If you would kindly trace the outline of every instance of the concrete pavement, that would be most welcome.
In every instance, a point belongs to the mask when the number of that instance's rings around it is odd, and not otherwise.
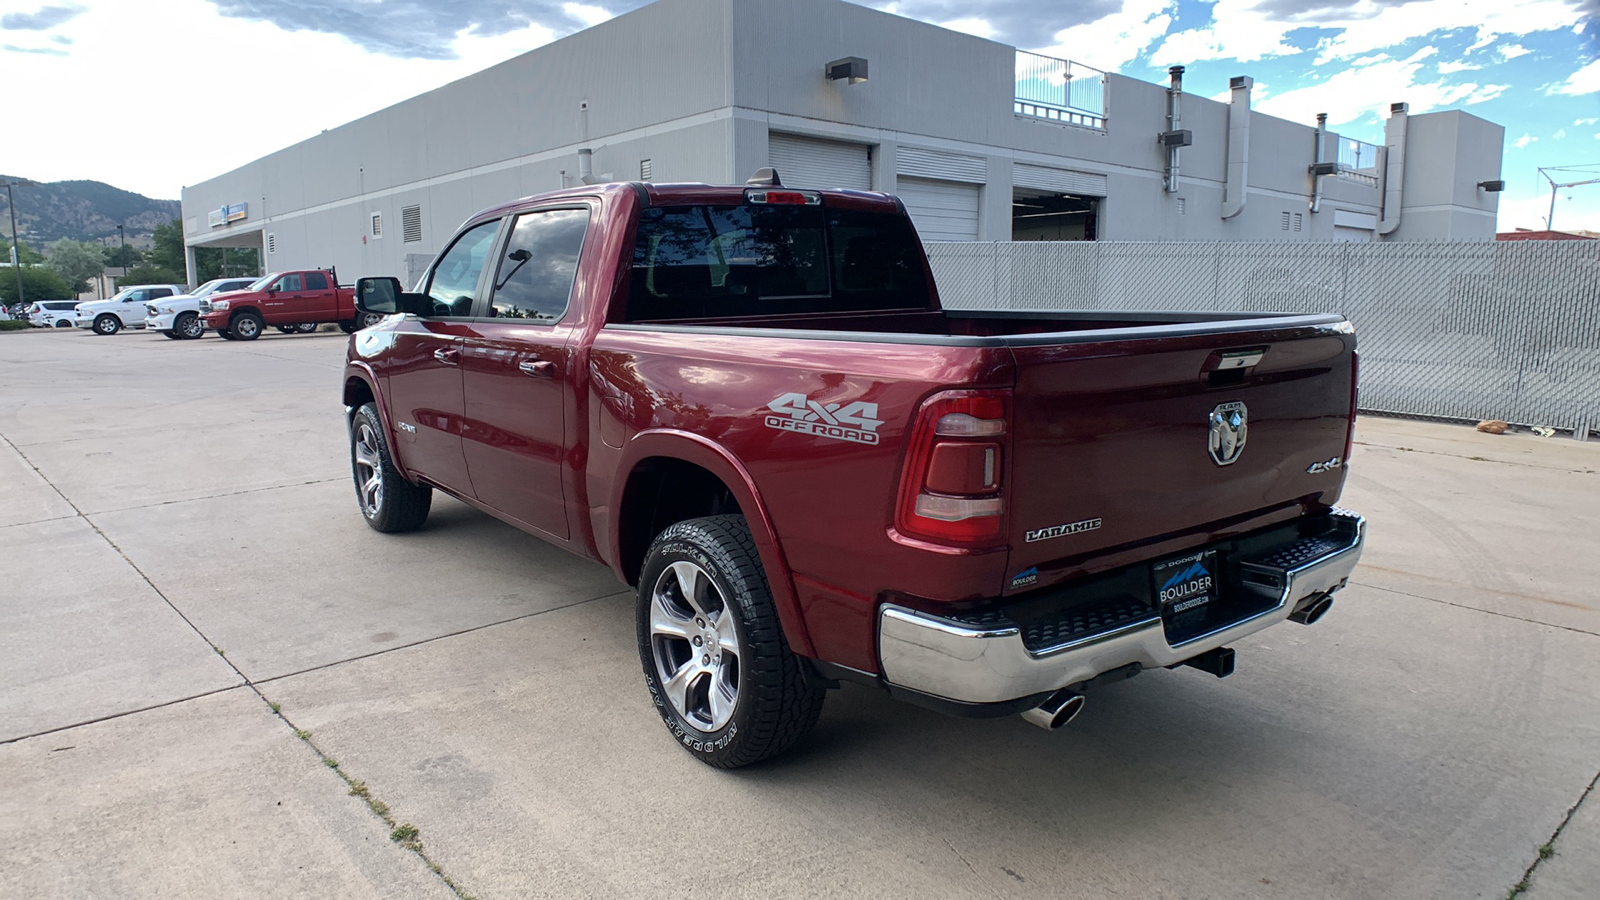
[[[1280,626],[1237,644],[1239,672],[1223,682],[1190,670],[1152,672],[1091,694],[1085,714],[1056,734],[1020,722],[951,720],[851,685],[831,694],[816,734],[789,757],[734,774],[703,768],[675,746],[649,707],[634,644],[630,596],[607,572],[443,498],[422,533],[393,538],[369,531],[354,507],[337,404],[342,335],[270,336],[252,344],[74,333],[0,334],[0,780],[0,896],[455,897],[433,866],[471,897],[752,896],[1503,897],[1524,879],[1533,900],[1595,896],[1600,825],[1590,787],[1600,769],[1599,442],[1481,435],[1459,426],[1364,418],[1345,502],[1371,519],[1369,548],[1353,583],[1316,627]],[[424,858],[398,845],[349,780],[418,831]]]

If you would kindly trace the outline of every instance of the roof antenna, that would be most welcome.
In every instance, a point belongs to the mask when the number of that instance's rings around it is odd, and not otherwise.
[[[764,167],[757,170],[747,181],[747,185],[765,187],[783,187],[777,171],[774,167]]]

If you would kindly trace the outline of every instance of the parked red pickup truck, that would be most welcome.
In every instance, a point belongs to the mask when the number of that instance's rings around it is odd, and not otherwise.
[[[270,273],[242,290],[216,294],[200,303],[200,314],[206,326],[228,340],[256,340],[268,325],[285,332],[312,331],[321,323],[337,323],[347,334],[376,322],[382,316],[357,312],[351,288],[339,286],[333,270],[305,270]]]
[[[350,339],[344,383],[356,494],[367,523],[384,533],[420,528],[435,488],[582,556],[604,563],[638,592],[636,629],[646,683],[663,721],[687,750],[714,767],[745,766],[788,748],[816,722],[826,689],[845,679],[875,685],[909,701],[969,717],[1018,714],[1046,728],[1061,726],[1081,708],[1083,690],[1148,669],[1186,664],[1221,677],[1233,671],[1232,641],[1281,621],[1316,622],[1351,572],[1363,547],[1363,518],[1336,507],[1351,446],[1356,377],[1355,335],[1342,316],[1250,313],[979,312],[942,309],[919,241],[900,201],[885,194],[785,190],[771,172],[743,187],[607,183],[528,198],[475,215],[445,248],[414,295],[393,279],[361,279],[356,288],[362,310],[393,315]]]

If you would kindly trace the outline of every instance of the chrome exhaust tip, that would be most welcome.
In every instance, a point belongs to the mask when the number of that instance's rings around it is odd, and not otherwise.
[[[1051,695],[1043,704],[1021,713],[1021,717],[1030,723],[1047,730],[1056,730],[1070,722],[1083,708],[1085,701],[1083,696],[1069,689],[1063,689]]]
[[[1332,594],[1324,594],[1303,604],[1290,614],[1289,619],[1299,624],[1310,625],[1315,623],[1326,614],[1331,607],[1333,600]]]

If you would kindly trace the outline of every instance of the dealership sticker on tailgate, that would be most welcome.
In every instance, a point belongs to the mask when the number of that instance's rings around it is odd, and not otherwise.
[[[1206,605],[1217,595],[1216,551],[1206,551],[1162,562],[1152,565],[1153,581],[1163,616],[1171,616]]]

